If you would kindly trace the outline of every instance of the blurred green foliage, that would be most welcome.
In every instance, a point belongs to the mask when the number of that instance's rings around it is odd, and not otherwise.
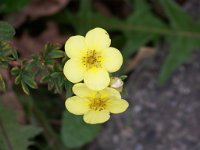
[[[1,102],[0,105],[0,149],[3,150],[27,150],[28,146],[32,144],[33,144],[33,142],[29,140],[34,137],[40,133],[41,131],[41,129],[35,126],[31,125],[22,126],[17,122],[15,113],[5,108],[5,107]]]
[[[0,13],[7,13],[17,11],[19,11],[31,1],[29,0],[16,0],[18,1],[14,0],[1,0],[0,3]]]
[[[160,84],[164,84],[171,74],[178,66],[187,61],[196,48],[200,48],[200,25],[199,21],[194,21],[174,0],[162,0],[156,1],[162,8],[168,20],[167,21],[156,15],[152,10],[152,5],[146,0],[130,0],[130,4],[134,10],[126,19],[120,19],[115,16],[109,17],[95,11],[90,0],[79,0],[79,8],[76,12],[65,9],[51,17],[43,19],[52,19],[63,26],[71,25],[77,34],[83,35],[92,28],[97,27],[102,27],[112,33],[116,33],[112,39],[114,44],[121,49],[125,60],[129,59],[135,53],[143,46],[150,42],[156,45],[163,39],[169,44],[169,53],[165,60],[160,72],[159,79]],[[45,110],[39,108],[35,102],[38,98],[40,103],[44,103],[45,96],[41,95],[34,97],[32,89],[38,88],[38,82],[41,85],[47,85],[48,89],[56,93],[61,94],[66,91],[67,96],[72,96],[71,85],[65,78],[62,71],[63,66],[67,59],[61,46],[49,43],[45,45],[39,54],[35,54],[29,59],[19,59],[15,48],[12,47],[8,41],[14,37],[15,29],[6,22],[0,21],[0,67],[10,70],[15,79],[15,84],[20,85],[25,93],[31,96],[18,95],[25,108],[28,108],[27,114],[30,113],[30,118],[35,119],[44,130],[43,134],[49,145],[54,139],[55,143],[44,149],[53,149],[57,150],[66,149],[65,147],[73,148],[77,148],[82,146],[94,139],[100,131],[101,126],[96,126],[86,125],[80,117],[75,117],[62,109],[58,111],[62,112],[62,122],[60,126],[59,136],[51,126],[49,120],[49,116],[44,114]],[[6,130],[8,135],[11,139],[11,146],[18,150],[26,149],[29,144],[29,139],[38,134],[40,130],[34,126],[25,126],[23,129],[16,121],[12,111],[5,109],[0,105],[0,133],[2,133],[2,126]],[[28,0],[20,0],[16,2],[15,0],[2,0],[0,3],[0,13],[7,13],[19,11],[31,1]],[[0,149],[6,149],[7,143],[4,134],[0,134]],[[0,73],[0,90],[5,91],[7,85]],[[12,65],[13,61],[20,61],[18,65]],[[55,108],[54,104],[49,102],[49,107]],[[19,142],[22,147],[16,147]],[[18,139],[19,135],[24,137]],[[29,132],[25,131],[32,130]]]
[[[91,141],[97,136],[100,131],[101,127],[101,125],[92,125],[86,124],[83,120],[81,116],[77,117],[79,116],[74,117],[74,115],[69,113],[70,112],[66,112],[64,113],[63,114],[62,124],[61,133],[61,137],[63,142],[67,147],[72,148],[77,148],[82,146],[86,143],[90,142]]]
[[[23,89],[25,93],[29,95],[29,88],[31,88],[35,89],[39,86],[37,86],[36,79],[40,78],[40,83],[47,83],[49,88],[47,89],[52,90],[56,93],[62,93],[63,90],[66,86],[67,82],[62,72],[62,70],[64,63],[65,62],[61,63],[56,59],[63,58],[64,58],[64,52],[61,50],[59,45],[51,44],[47,44],[44,48],[39,55],[32,55],[32,58],[29,60],[22,60],[21,65],[20,67],[13,67],[11,71],[12,75],[16,76],[15,80],[15,84],[21,84],[22,88]]]
[[[0,91],[5,91],[6,89],[5,81],[3,79],[2,75],[0,73]]]
[[[14,36],[15,32],[14,28],[9,24],[3,21],[0,21],[0,40],[9,40]]]
[[[163,84],[169,77],[173,71],[190,57],[193,51],[200,47],[200,22],[196,21],[196,22],[177,5],[174,1],[170,0],[159,0],[162,5],[166,13],[170,20],[170,28],[178,35],[172,35],[166,36],[166,39],[170,45],[170,52],[166,59],[164,64],[161,70],[160,77],[160,83]]]

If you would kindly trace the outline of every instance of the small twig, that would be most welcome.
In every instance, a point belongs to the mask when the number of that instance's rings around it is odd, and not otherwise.
[[[9,65],[13,67],[20,66],[21,66],[21,60],[16,60],[18,61],[11,61],[10,60]]]

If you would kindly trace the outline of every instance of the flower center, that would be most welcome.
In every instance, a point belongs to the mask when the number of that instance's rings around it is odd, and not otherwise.
[[[106,104],[107,98],[101,98],[98,94],[95,98],[91,98],[90,101],[90,106],[89,104],[90,109],[97,111],[100,111],[105,109],[106,108]]]
[[[88,50],[86,54],[83,58],[82,61],[83,65],[85,65],[87,69],[90,69],[94,67],[99,68],[101,67],[101,60],[102,58],[99,52],[97,52],[94,50]]]

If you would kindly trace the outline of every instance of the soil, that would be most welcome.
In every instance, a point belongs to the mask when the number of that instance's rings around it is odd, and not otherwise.
[[[200,150],[200,89],[200,53],[198,52],[193,55],[187,62],[181,66],[173,73],[171,77],[163,87],[158,86],[157,82],[158,74],[166,54],[167,45],[161,44],[158,51],[159,53],[153,58],[146,59],[130,74],[125,86],[128,95],[124,95],[124,98],[128,100],[130,104],[129,108],[125,113],[118,115],[113,115],[110,120],[105,126],[102,132],[93,143],[89,145],[86,149],[91,150]],[[197,18],[200,11],[200,0],[192,0],[187,2],[182,6],[191,15],[195,18]]]

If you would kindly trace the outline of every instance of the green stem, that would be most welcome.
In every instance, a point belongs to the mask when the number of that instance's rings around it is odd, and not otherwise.
[[[30,116],[34,118],[43,130],[43,134],[48,144],[52,150],[70,150],[66,148],[64,146],[56,132],[55,132],[49,123],[49,122],[40,108],[35,104],[34,100],[31,95],[27,96],[28,95],[21,95],[18,93],[17,93],[19,98],[26,109],[27,107],[29,111],[28,112]]]
[[[40,109],[34,104],[33,99],[32,101],[31,110],[33,114],[42,128],[44,129],[44,135],[46,139],[47,140],[49,145],[53,147],[51,148],[54,150],[67,150],[63,145],[61,141],[60,142],[59,138],[50,125],[48,121],[45,117]]]
[[[0,118],[0,130],[1,130],[4,137],[5,137],[5,141],[8,147],[8,150],[14,150],[10,141],[8,137],[4,127]]]
[[[177,36],[181,36],[191,38],[200,38],[200,33],[198,32],[191,31],[187,31],[171,29],[170,27],[164,26],[159,28],[146,26],[142,25],[135,25],[135,24],[130,22],[122,21],[118,19],[115,20],[115,23],[108,21],[102,21],[102,19],[96,19],[95,16],[90,16],[90,18],[86,18],[88,20],[92,20],[92,24],[97,26],[101,26],[107,29],[114,30],[125,31],[129,32],[132,31],[136,31],[146,33],[164,35]],[[68,12],[63,13],[68,20],[67,21],[62,19],[62,20],[57,19],[58,22],[63,23],[69,23],[74,22],[74,18],[69,16],[73,15]],[[85,22],[85,17],[84,14],[79,15],[81,16],[76,16],[77,20],[79,20],[79,22],[77,23]],[[59,17],[60,16],[56,17],[59,18]],[[106,20],[108,19],[107,17]]]
[[[151,33],[163,35],[177,36],[181,36],[193,38],[200,38],[200,33],[189,31],[183,31],[179,30],[179,31],[167,28],[156,28],[139,25],[141,26],[139,26],[129,23],[118,23],[114,25],[107,24],[103,25],[109,29],[114,30],[132,31],[137,31],[147,33]]]

